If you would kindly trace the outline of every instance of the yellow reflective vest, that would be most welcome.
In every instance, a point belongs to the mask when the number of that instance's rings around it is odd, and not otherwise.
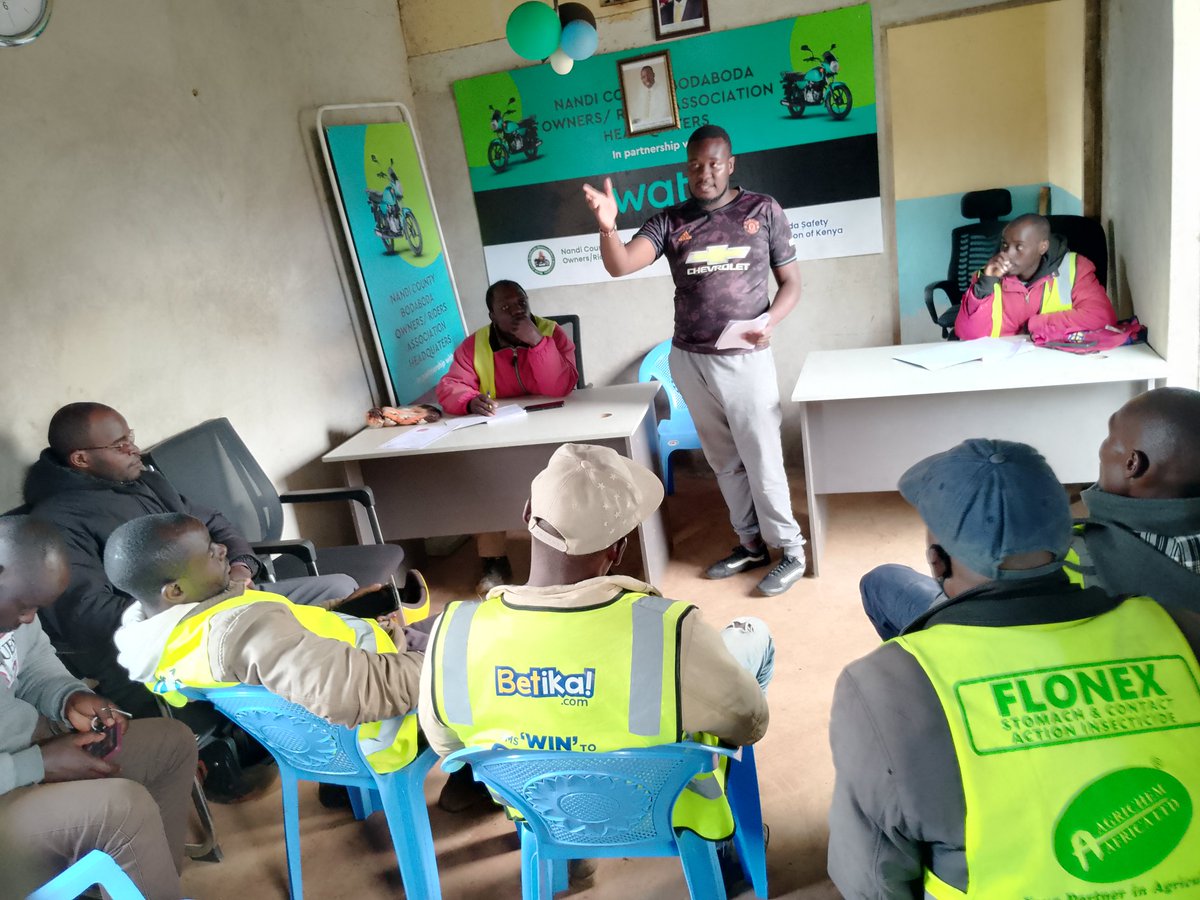
[[[948,723],[960,769],[965,801],[965,852],[969,881],[965,894],[926,871],[925,892],[938,900],[965,898],[989,900],[1157,896],[1156,885],[1194,886],[1177,896],[1200,896],[1200,822],[1194,821],[1194,805],[1200,797],[1200,667],[1191,648],[1169,615],[1150,599],[1130,598],[1108,614],[1070,622],[997,628],[942,624],[895,640],[919,662],[936,691]]]
[[[496,390],[495,379],[495,353],[490,347],[491,323],[474,332],[474,346],[473,365],[480,382],[479,392],[494,398]],[[556,326],[555,321],[535,316],[531,316],[535,326],[544,338],[552,335]]]
[[[217,680],[211,669],[209,652],[210,626],[212,618],[219,613],[254,603],[275,603],[284,605],[305,629],[315,634],[377,653],[396,653],[397,649],[390,636],[375,621],[340,615],[320,607],[293,604],[283,596],[249,589],[242,594],[182,620],[171,632],[148,687],[174,706],[182,706],[188,701],[179,691],[180,686],[202,689],[237,686],[239,682],[222,682]],[[413,760],[417,750],[417,727],[415,714],[359,725],[357,732],[358,743],[372,768],[381,773],[399,770]]]
[[[1069,252],[1064,255],[1055,274],[1043,283],[1043,290],[1039,313],[1043,315],[1072,309],[1072,291],[1076,276],[1077,256],[1076,252]],[[1003,293],[1001,283],[1003,279],[999,279],[993,287],[992,322],[991,337],[998,337],[1002,335],[1003,319]]]
[[[659,745],[683,740],[679,691],[679,636],[684,618],[694,607],[686,603],[635,592],[623,592],[605,604],[586,608],[546,609],[507,605],[502,595],[480,602],[458,602],[446,606],[430,649],[434,711],[440,723],[454,730],[464,745],[524,749],[599,752]],[[728,837],[733,831],[732,815],[723,791],[725,771],[724,767],[695,778],[676,803],[673,823],[714,841]],[[689,738],[716,745],[716,738],[696,734]]]

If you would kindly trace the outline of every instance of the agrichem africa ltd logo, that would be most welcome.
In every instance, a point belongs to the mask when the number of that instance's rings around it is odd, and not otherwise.
[[[1055,856],[1064,870],[1083,881],[1102,884],[1126,880],[1143,874],[1167,858],[1185,837],[1193,816],[1193,805],[1187,789],[1177,778],[1162,770],[1144,767],[1132,767],[1111,772],[1087,785],[1064,809],[1054,829],[1053,840]]]
[[[554,252],[547,245],[534,245],[529,251],[527,258],[527,264],[534,273],[540,275],[546,275],[553,271],[556,262]]]

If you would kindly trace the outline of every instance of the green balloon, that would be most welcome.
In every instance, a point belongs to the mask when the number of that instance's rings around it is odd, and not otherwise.
[[[515,8],[509,17],[506,28],[506,36],[511,48],[517,55],[529,60],[542,60],[550,56],[558,47],[561,36],[561,26],[558,15],[552,7],[538,0],[528,0]]]

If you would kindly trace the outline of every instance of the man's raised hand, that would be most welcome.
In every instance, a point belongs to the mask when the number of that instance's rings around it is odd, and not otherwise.
[[[586,183],[582,186],[586,201],[593,213],[601,230],[610,231],[615,228],[618,211],[611,178],[605,178],[603,192]]]

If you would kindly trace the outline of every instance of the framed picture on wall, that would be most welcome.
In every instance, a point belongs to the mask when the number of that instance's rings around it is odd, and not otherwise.
[[[652,0],[651,6],[654,19],[655,40],[661,40],[710,31],[710,26],[708,4],[708,0]]]
[[[622,60],[617,62],[627,135],[631,137],[680,127],[669,51],[663,51]]]

